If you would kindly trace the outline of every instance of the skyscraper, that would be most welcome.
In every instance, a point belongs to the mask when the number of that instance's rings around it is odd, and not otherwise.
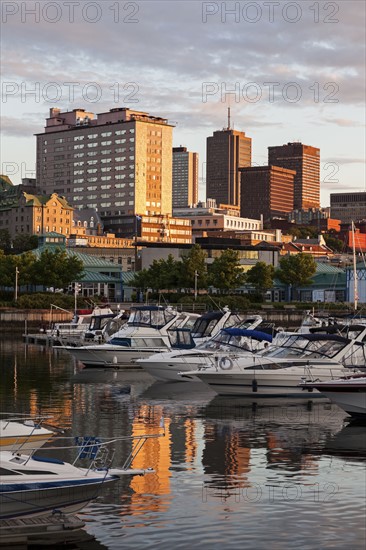
[[[173,208],[182,208],[197,204],[198,200],[198,153],[189,152],[186,147],[175,147],[173,150],[173,188],[172,192],[173,200]]]
[[[227,128],[219,131],[214,131],[213,136],[207,137],[206,179],[206,197],[216,199],[217,204],[240,205],[240,175],[239,168],[251,166],[251,138],[247,137],[244,132],[237,131],[230,128],[230,114]]]
[[[320,208],[320,149],[303,144],[299,142],[285,144],[281,146],[268,147],[268,164],[285,168],[296,171],[294,186],[294,209]]]
[[[168,214],[172,212],[172,127],[165,118],[151,116],[144,112],[131,110],[127,108],[115,108],[107,112],[95,115],[82,109],[65,112],[55,108],[50,108],[50,116],[46,121],[45,133],[37,134],[37,184],[44,194],[50,194],[55,192],[66,197],[76,209],[95,208],[104,220],[121,216],[152,215]]]
[[[253,218],[259,218],[262,214],[264,221],[268,221],[274,216],[279,216],[292,211],[293,207],[294,193],[294,185],[295,171],[275,166],[256,166],[241,169],[241,204],[240,213],[242,217]]]

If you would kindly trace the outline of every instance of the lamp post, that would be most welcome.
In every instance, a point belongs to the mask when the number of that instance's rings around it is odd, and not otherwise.
[[[197,286],[198,272],[199,271],[195,270],[194,277],[194,298],[196,301],[197,297]]]
[[[16,265],[15,272],[15,293],[14,298],[16,303],[17,302],[18,296],[18,280],[19,270],[17,266]]]

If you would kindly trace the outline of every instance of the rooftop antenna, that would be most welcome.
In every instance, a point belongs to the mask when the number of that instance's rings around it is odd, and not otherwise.
[[[227,129],[230,130],[230,105],[228,108],[228,125]]]

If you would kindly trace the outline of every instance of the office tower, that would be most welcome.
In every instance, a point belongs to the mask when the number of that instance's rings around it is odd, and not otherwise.
[[[295,171],[275,166],[261,166],[259,167],[250,167],[240,169],[241,175],[241,202],[240,215],[244,218],[258,218],[262,215],[265,222],[276,216],[281,216],[293,210]]]
[[[50,194],[54,192],[66,197],[76,209],[91,208],[97,209],[103,220],[129,216],[132,221],[135,215],[158,215],[172,213],[172,126],[165,119],[126,108],[114,108],[109,111],[95,115],[82,109],[65,112],[51,107],[44,133],[37,134],[37,184],[44,194]]]
[[[173,188],[172,192],[173,202],[173,208],[180,208],[192,205],[196,205],[198,201],[198,153],[189,152],[186,147],[175,147],[173,150]]]
[[[237,131],[230,128],[230,111],[228,117],[228,127],[222,130],[213,132],[213,136],[207,137],[206,178],[206,197],[216,199],[217,204],[235,205],[240,206],[240,175],[239,168],[251,166],[251,138],[247,137],[244,132]]]
[[[296,171],[294,190],[294,209],[299,209],[316,208],[320,207],[320,149],[297,142],[285,144],[281,146],[268,147],[268,164]]]
[[[346,223],[357,222],[366,219],[366,192],[349,192],[345,193],[330,193],[330,204],[331,218],[341,220],[341,222]]]

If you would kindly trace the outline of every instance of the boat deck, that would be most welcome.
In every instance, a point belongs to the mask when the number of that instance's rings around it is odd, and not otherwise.
[[[47,516],[28,518],[21,518],[5,520],[0,520],[0,548],[25,548],[32,545],[43,546],[49,546],[52,539],[52,543],[72,543],[78,540],[94,539],[81,529],[86,525],[81,519],[73,515],[54,514]]]

